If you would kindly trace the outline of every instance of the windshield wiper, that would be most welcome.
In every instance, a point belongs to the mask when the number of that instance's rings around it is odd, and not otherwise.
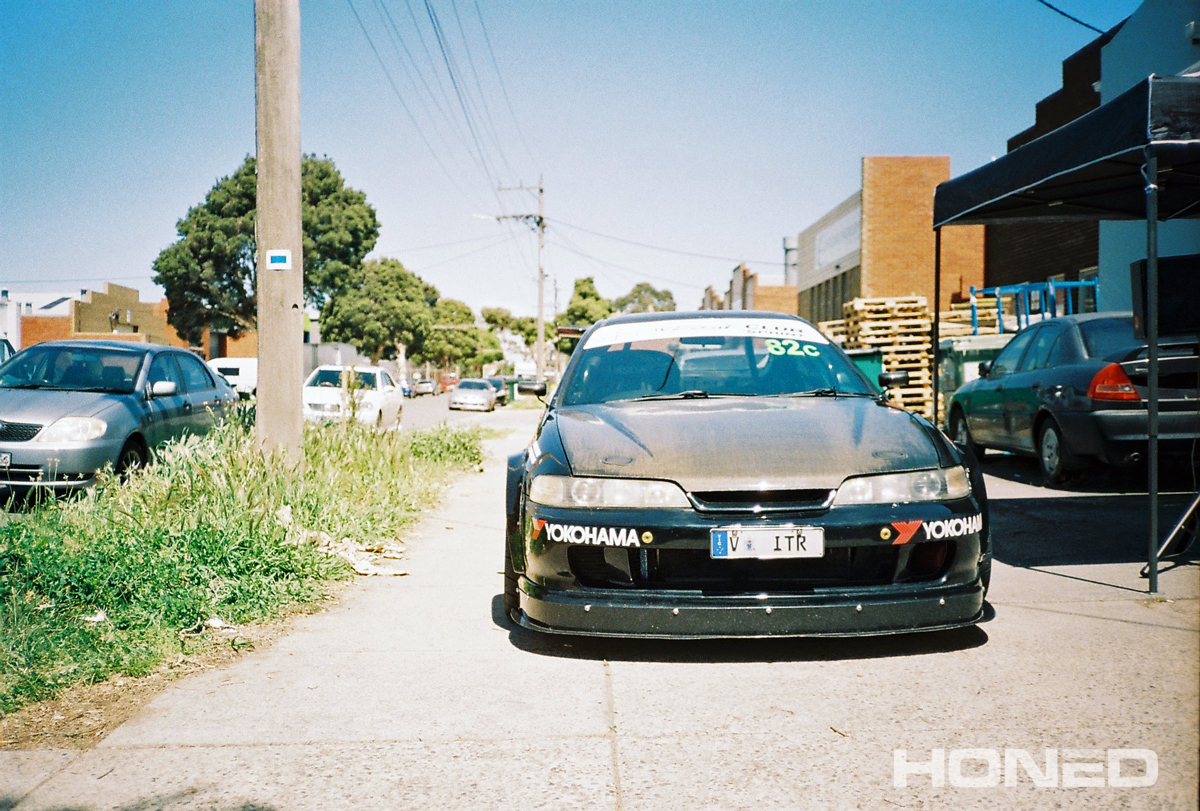
[[[836,397],[840,393],[834,388],[823,387],[801,392],[791,392],[780,396],[793,397],[805,397],[809,396],[818,397]]]
[[[43,384],[28,382],[22,383],[14,383],[4,384],[0,387],[18,389],[38,389],[43,387]]]
[[[694,389],[671,393],[641,396],[633,399],[637,401],[658,400],[683,399],[705,399],[711,396],[706,390]]]

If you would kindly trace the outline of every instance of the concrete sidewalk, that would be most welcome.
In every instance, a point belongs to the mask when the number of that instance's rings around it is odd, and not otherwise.
[[[950,633],[866,639],[664,643],[537,636],[512,627],[499,612],[505,456],[527,444],[537,413],[499,411],[493,424],[513,425],[514,434],[491,443],[484,473],[462,479],[409,543],[408,578],[359,580],[335,610],[301,619],[291,635],[227,668],[182,679],[95,748],[86,752],[0,752],[0,809],[135,809],[546,808],[678,809],[707,808],[1195,808],[1197,800],[1200,651],[1200,573],[1192,565],[1162,575],[1163,599],[1148,600],[1131,562],[1006,562],[999,550],[990,598],[996,617],[977,628]],[[928,773],[909,776],[907,788],[893,785],[896,749],[911,763],[933,760],[933,751],[1026,749],[1041,767],[1050,748],[1064,760],[1097,760],[1065,751],[1150,749],[1157,755],[1159,775],[1153,787],[1038,788],[1023,771],[1013,787],[934,787]],[[1039,495],[994,486],[1005,534],[1019,540]],[[1052,519],[1024,544],[1054,545],[1057,530]]]

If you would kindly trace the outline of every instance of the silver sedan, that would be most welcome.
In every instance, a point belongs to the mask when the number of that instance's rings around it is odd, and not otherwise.
[[[110,465],[120,473],[145,464],[153,447],[187,433],[204,434],[237,398],[236,392],[191,352],[166,346],[109,341],[52,341],[28,347],[0,366],[0,494],[40,488],[71,490],[90,486],[99,470]]]
[[[465,409],[488,411],[493,411],[496,406],[496,392],[486,380],[480,379],[464,379],[457,384],[451,393],[450,400],[448,406],[450,410]]]

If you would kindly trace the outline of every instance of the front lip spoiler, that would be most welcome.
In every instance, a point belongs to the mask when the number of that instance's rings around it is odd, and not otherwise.
[[[814,601],[810,596],[770,595],[717,601],[688,599],[686,595],[653,594],[650,598],[614,600],[605,595],[578,595],[544,589],[522,576],[519,581],[519,608],[512,619],[523,628],[544,633],[623,638],[684,639],[804,637],[855,637],[946,630],[980,623],[985,614],[983,589],[979,580],[964,586],[932,588],[921,594],[847,595]]]

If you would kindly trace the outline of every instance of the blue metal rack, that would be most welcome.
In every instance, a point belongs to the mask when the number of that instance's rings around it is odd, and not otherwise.
[[[1057,291],[1064,291],[1064,315],[1072,315],[1076,309],[1072,294],[1073,290],[1091,289],[1094,301],[1098,293],[1098,280],[1081,281],[1049,281],[1041,283],[1029,283],[982,288],[971,287],[972,319],[973,334],[978,334],[978,314],[975,296],[994,297],[996,302],[998,330],[1004,334],[1003,305],[1003,295],[1015,296],[1018,330],[1032,323],[1032,315],[1040,313],[1040,320],[1059,316]],[[1036,312],[1031,305],[1036,297],[1039,306]]]

